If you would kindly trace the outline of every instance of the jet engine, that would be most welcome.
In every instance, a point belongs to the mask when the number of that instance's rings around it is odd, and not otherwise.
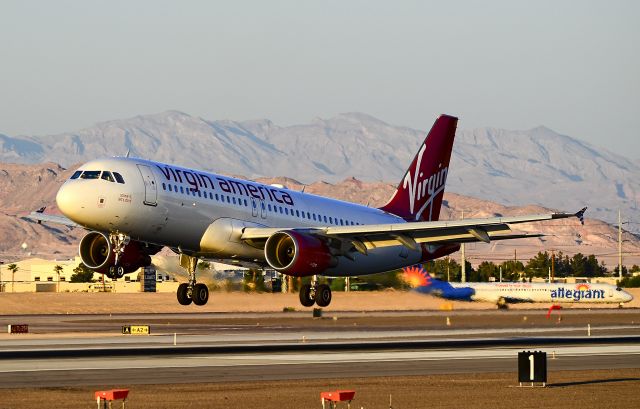
[[[266,260],[271,267],[280,272],[288,275],[299,276],[308,276],[322,273],[329,268],[334,267],[337,263],[337,258],[332,255],[326,243],[316,237],[294,231],[279,231],[270,236],[265,243],[265,256]]]
[[[82,262],[89,268],[97,272],[105,274],[111,278],[116,278],[125,274],[131,273],[142,267],[151,265],[151,259],[150,255],[158,252],[162,248],[150,247],[144,243],[132,240],[126,245],[123,252],[118,261],[118,267],[122,267],[119,272],[115,267],[115,254],[108,238],[105,234],[94,231],[85,235],[81,240],[79,246],[79,252]]]

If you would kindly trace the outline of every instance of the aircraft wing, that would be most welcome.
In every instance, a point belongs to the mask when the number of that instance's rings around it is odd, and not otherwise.
[[[65,225],[69,227],[83,227],[69,219],[63,216],[52,215],[44,213],[45,207],[43,207],[35,211],[31,212],[30,215],[23,217],[30,220],[35,221],[40,225],[42,222],[59,224]]]
[[[482,242],[488,243],[494,240],[500,240],[520,238],[541,237],[543,234],[511,234],[510,224],[526,223],[573,217],[578,217],[583,224],[585,208],[576,213],[555,213],[519,216],[428,222],[419,222],[384,224],[348,226],[333,226],[310,228],[260,228],[250,227],[244,228],[241,239],[246,241],[259,242],[265,240],[278,231],[294,230],[303,233],[350,241],[359,252],[367,254],[365,250],[380,247],[403,245],[411,249],[418,249],[420,244],[444,244],[449,243]]]

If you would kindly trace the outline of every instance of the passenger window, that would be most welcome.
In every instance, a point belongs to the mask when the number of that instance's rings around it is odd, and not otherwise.
[[[215,200],[218,201],[219,201],[219,197],[217,193],[215,195]]]
[[[121,184],[124,184],[125,182],[123,178],[119,173],[115,172],[113,172],[113,176],[114,176],[116,181]]]
[[[81,176],[80,178],[83,179],[98,179],[100,175],[101,171],[84,171]]]
[[[168,191],[170,191],[171,193],[172,189],[172,185],[168,185]]]
[[[296,217],[300,217],[300,215],[299,210],[296,210],[295,213],[296,213]]]
[[[180,193],[184,193],[184,189],[181,185],[180,189]]]
[[[332,217],[329,217],[329,223],[332,224],[333,224],[333,220]]]
[[[82,173],[82,171],[80,170],[76,170],[78,171],[75,171],[73,175],[69,178],[72,179],[77,179]]]
[[[163,190],[166,190],[166,185],[163,181],[162,186]]]
[[[106,180],[110,182],[115,182],[114,178],[113,177],[109,171],[103,171],[101,177],[101,179]]]

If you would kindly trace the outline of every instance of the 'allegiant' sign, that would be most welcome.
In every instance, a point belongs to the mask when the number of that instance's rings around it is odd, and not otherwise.
[[[588,286],[579,286],[578,288],[571,290],[573,289],[560,288],[556,290],[551,290],[551,299],[571,299],[575,301],[579,301],[582,299],[590,300],[597,299],[605,299],[605,290],[590,289]]]

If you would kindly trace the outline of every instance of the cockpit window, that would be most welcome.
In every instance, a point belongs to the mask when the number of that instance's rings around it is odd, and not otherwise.
[[[616,287],[616,291],[622,291],[622,288],[620,287]]]
[[[82,179],[98,179],[101,173],[101,171],[84,171],[80,177]]]
[[[114,176],[116,181],[119,183],[124,184],[125,182],[123,178],[119,173],[115,172],[113,172],[113,176]]]
[[[76,171],[75,171],[73,175],[69,178],[72,179],[76,179],[81,175],[83,171],[82,170],[78,170]]]
[[[101,179],[106,180],[110,182],[115,182],[115,181],[111,173],[112,172],[107,171],[103,171],[101,177]]]

